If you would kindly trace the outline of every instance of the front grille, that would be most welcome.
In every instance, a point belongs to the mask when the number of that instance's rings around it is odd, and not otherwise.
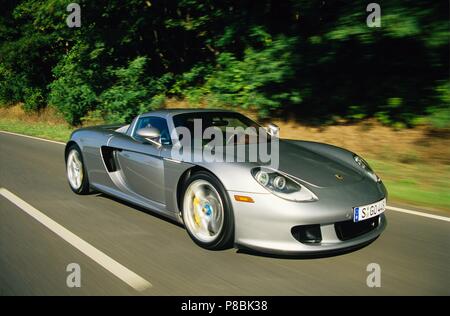
[[[379,223],[379,214],[378,216],[359,222],[353,222],[352,220],[335,223],[335,230],[338,238],[343,241],[351,239],[359,236],[369,232],[374,229],[378,227]]]

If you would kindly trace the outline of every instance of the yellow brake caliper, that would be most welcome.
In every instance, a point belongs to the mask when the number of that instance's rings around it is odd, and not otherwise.
[[[196,225],[199,226],[200,226],[200,218],[198,214],[198,208],[200,204],[200,200],[196,197],[195,196],[193,201],[194,211],[194,220]]]

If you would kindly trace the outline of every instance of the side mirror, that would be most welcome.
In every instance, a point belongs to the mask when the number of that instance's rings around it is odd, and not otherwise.
[[[160,145],[161,147],[160,136],[160,132],[158,129],[150,127],[146,127],[148,128],[143,128],[139,129],[136,133],[137,135],[143,138],[149,142],[159,147]]]
[[[279,136],[280,128],[276,125],[272,123],[269,123],[267,126],[267,130],[270,136],[279,138]]]

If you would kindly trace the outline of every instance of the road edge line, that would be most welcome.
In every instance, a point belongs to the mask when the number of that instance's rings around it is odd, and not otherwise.
[[[413,215],[420,216],[443,221],[450,222],[450,217],[441,216],[422,212],[409,210],[401,208],[389,206],[387,206],[386,209],[389,210]]]
[[[47,139],[39,137],[28,135],[12,132],[1,130],[0,129],[0,133],[3,133],[12,135],[19,136],[27,138],[39,140],[62,145],[65,145],[66,143],[58,141],[52,140]]]
[[[142,291],[152,287],[151,283],[127,268],[104,253],[76,235],[28,203],[5,188],[0,188],[0,194],[43,225],[51,231],[67,242],[108,271],[137,291]]]

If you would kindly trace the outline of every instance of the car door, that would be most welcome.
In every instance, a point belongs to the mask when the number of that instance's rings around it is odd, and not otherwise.
[[[142,128],[149,127],[157,128],[160,131],[163,144],[169,142],[165,137],[168,133],[167,123],[164,117],[149,116],[139,118],[131,135],[122,137],[115,137],[110,141],[109,146],[119,149],[117,152],[117,158],[124,185],[127,189],[140,196],[158,203],[165,204],[164,164],[161,155],[161,147],[156,146],[146,141],[137,135],[137,131]]]

